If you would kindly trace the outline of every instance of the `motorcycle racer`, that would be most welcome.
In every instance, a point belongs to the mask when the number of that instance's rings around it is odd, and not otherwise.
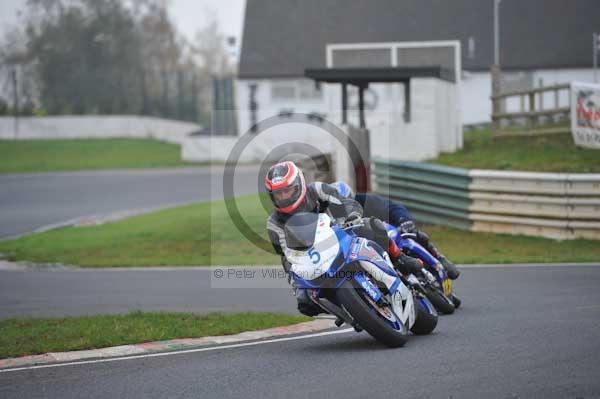
[[[380,195],[372,193],[360,193],[354,194],[352,190],[347,183],[340,181],[330,184],[337,189],[341,197],[354,199],[363,206],[364,216],[377,218],[386,222],[400,229],[401,233],[413,233],[416,237],[416,241],[431,253],[445,268],[450,279],[454,280],[458,278],[460,274],[458,268],[443,255],[434,245],[426,233],[417,229],[414,220],[407,209],[401,204]]]
[[[274,208],[267,221],[267,229],[269,238],[276,253],[281,256],[281,264],[288,275],[291,265],[285,255],[286,241],[284,229],[285,223],[293,214],[301,212],[332,213],[332,208],[344,208],[347,214],[345,218],[346,222],[362,220],[357,234],[373,241],[380,245],[388,253],[393,264],[403,273],[414,273],[421,269],[421,262],[402,253],[393,240],[389,239],[384,225],[379,219],[375,218],[362,219],[362,206],[352,198],[343,198],[334,186],[321,182],[306,184],[303,173],[294,162],[288,161],[276,164],[269,169],[265,178],[265,186]],[[296,290],[299,312],[309,316],[315,316],[322,310],[310,300],[305,290]]]

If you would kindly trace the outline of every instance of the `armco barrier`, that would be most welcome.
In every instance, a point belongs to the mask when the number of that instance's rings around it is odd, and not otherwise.
[[[540,236],[561,239],[581,238],[600,239],[600,174],[539,173],[483,170],[470,170],[423,163],[392,161],[377,159],[374,170],[377,192],[399,200],[405,204],[417,220],[427,223],[447,225],[471,230]]]

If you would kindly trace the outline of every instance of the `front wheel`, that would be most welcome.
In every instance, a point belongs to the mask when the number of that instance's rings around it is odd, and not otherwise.
[[[397,322],[400,326],[399,330],[394,329],[378,312],[375,308],[367,303],[367,299],[362,297],[357,290],[361,289],[355,284],[353,280],[347,280],[337,291],[337,296],[340,302],[360,326],[376,339],[388,347],[401,347],[407,342],[407,332],[405,328],[399,320]]]
[[[435,290],[427,289],[426,292],[426,296],[436,309],[439,312],[443,314],[450,314],[454,313],[455,309],[454,304],[448,301],[439,291]]]
[[[461,305],[462,302],[456,295],[452,294],[452,298],[451,298],[454,305],[457,310]]]
[[[438,319],[437,315],[431,314],[424,306],[418,298],[415,298],[416,318],[415,322],[411,328],[411,331],[416,335],[425,335],[430,334],[434,330],[437,325]]]

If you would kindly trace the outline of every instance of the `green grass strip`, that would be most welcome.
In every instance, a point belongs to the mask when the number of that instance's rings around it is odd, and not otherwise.
[[[73,139],[71,140],[26,140],[20,141],[0,140],[0,173],[17,173],[88,170],[130,168],[177,167],[191,164],[181,161],[180,149],[178,145],[156,141],[151,139]]]
[[[236,227],[229,217],[223,200],[155,212],[100,226],[61,229],[24,237],[16,240],[0,242],[0,252],[7,258],[14,261],[55,262],[86,267],[229,265],[279,264],[279,257],[252,244]],[[541,238],[500,234],[472,232],[437,226],[429,226],[424,229],[431,235],[434,243],[454,261],[460,263],[582,262],[600,261],[600,246],[598,241],[581,239],[563,241]],[[250,230],[266,240],[266,219],[268,215],[258,196],[245,196],[236,199],[240,214]]]
[[[37,262],[54,262],[87,267],[144,266],[173,266],[251,264],[278,264],[278,257],[255,246],[240,233],[228,215],[223,201],[180,207],[146,214],[113,223],[90,227],[66,228],[28,236],[12,241],[0,242],[0,253],[10,260],[23,260]],[[268,214],[261,206],[258,196],[249,196],[236,199],[242,216],[250,228],[266,240],[266,219]]]
[[[181,338],[194,338],[208,336],[227,335],[293,324],[309,320],[309,317],[282,314],[266,313],[218,313],[198,314],[188,313],[142,312],[137,311],[124,315],[107,315],[61,318],[25,318],[0,320],[0,358],[5,358],[56,352],[91,349],[122,345]]]
[[[548,172],[600,173],[600,150],[580,148],[575,146],[572,135],[567,133],[517,137],[492,137],[491,130],[465,132],[464,149],[451,154],[443,154],[434,159],[426,161],[442,165],[472,169],[516,170],[521,171]]]
[[[423,228],[430,235],[433,242],[452,261],[465,264],[498,263],[559,263],[582,262],[600,262],[600,241],[582,239],[558,241],[546,238],[515,235],[489,233],[465,231],[447,227],[437,226],[427,226]]]

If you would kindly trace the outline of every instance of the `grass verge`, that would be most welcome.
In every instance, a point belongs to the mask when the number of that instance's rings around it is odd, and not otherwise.
[[[545,238],[524,236],[465,231],[441,226],[425,226],[424,229],[431,237],[436,246],[454,262],[465,264],[506,263],[560,263],[583,262],[600,262],[600,241],[579,239],[559,241]]]
[[[0,252],[12,261],[54,262],[87,267],[150,266],[231,265],[279,264],[279,257],[254,245],[241,233],[230,219],[223,200],[155,212],[104,225],[91,227],[67,228],[24,237],[16,240],[0,242]],[[434,243],[452,260],[459,263],[589,262],[600,261],[600,246],[598,241],[580,239],[565,241],[557,241],[543,238],[486,233],[479,233],[438,226],[428,226],[425,230],[430,234]],[[246,225],[245,231],[253,231],[263,239],[267,239],[265,225],[267,213],[257,196],[246,196],[235,199]]]
[[[93,227],[66,228],[23,237],[16,240],[0,242],[0,251],[9,260],[20,260],[38,262],[52,262],[89,267],[140,266],[169,266],[255,264],[277,264],[279,258],[257,247],[245,238],[230,219],[223,200],[168,209],[134,217],[121,221]],[[266,240],[266,219],[268,214],[262,207],[258,196],[247,196],[236,199],[241,214],[251,230]]]
[[[5,358],[56,352],[92,349],[122,345],[181,338],[195,338],[207,336],[228,335],[280,326],[284,326],[310,320],[308,317],[292,315],[268,313],[210,313],[206,314],[151,312],[133,312],[125,315],[107,315],[61,318],[25,318],[0,320],[0,358]]]
[[[161,142],[150,139],[75,139],[71,140],[27,140],[22,141],[0,140],[0,173],[17,173],[88,170],[128,168],[177,167],[191,164],[182,162],[178,145]]]
[[[534,136],[510,137],[493,138],[490,130],[466,132],[464,138],[464,149],[451,154],[444,154],[427,162],[471,169],[483,169],[512,170],[544,172],[600,173],[600,150],[588,149],[576,147],[571,134],[555,134]]]

